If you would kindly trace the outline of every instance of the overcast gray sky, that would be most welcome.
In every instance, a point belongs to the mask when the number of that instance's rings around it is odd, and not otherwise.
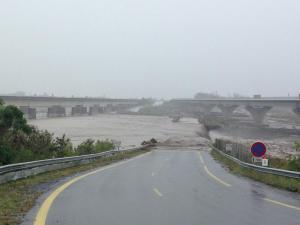
[[[21,90],[30,94],[47,92],[62,96],[71,96],[142,97],[192,97],[197,91],[208,92],[216,91],[220,94],[227,95],[234,92],[250,95],[259,93],[265,96],[277,96],[298,95],[300,82],[300,0],[144,0],[0,0],[0,93],[9,93]]]

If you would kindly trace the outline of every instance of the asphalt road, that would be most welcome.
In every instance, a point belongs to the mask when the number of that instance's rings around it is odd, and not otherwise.
[[[300,225],[300,195],[279,190],[253,181],[245,178],[235,176],[229,173],[211,158],[207,151],[189,151],[157,150],[135,159],[95,173],[85,177],[72,184],[62,191],[54,200],[46,217],[46,225],[186,225]]]

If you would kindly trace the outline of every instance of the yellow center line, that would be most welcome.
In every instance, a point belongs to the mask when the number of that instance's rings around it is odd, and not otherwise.
[[[264,200],[274,204],[282,206],[293,209],[300,211],[300,208],[295,206],[284,203],[270,199],[266,198],[263,198]]]
[[[227,187],[231,187],[232,185],[229,184],[219,178],[213,174],[208,170],[207,166],[204,166],[204,168],[207,174],[211,177],[217,181],[221,184]]]
[[[162,197],[163,196],[161,192],[156,188],[153,188],[154,193],[160,197]]]
[[[74,178],[67,182],[62,185],[52,192],[43,203],[40,208],[36,216],[34,223],[34,225],[46,225],[46,221],[47,219],[48,213],[54,201],[58,196],[58,195],[71,185],[76,182],[82,179],[83,178],[88,176],[102,171],[108,169],[124,164],[137,159],[146,155],[150,154],[151,152],[144,154],[128,160],[111,165],[88,173]]]

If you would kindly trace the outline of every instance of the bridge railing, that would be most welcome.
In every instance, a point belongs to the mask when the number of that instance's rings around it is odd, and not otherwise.
[[[122,153],[128,151],[135,151],[143,149],[151,146],[149,145],[140,146],[135,148],[131,148],[119,150],[112,150],[94,154],[85,155],[69,157],[49,159],[13,164],[2,166],[0,168],[0,183],[2,183],[23,178],[41,173],[74,166],[78,165],[85,164],[92,162],[99,158],[104,157],[108,157],[118,153]]]

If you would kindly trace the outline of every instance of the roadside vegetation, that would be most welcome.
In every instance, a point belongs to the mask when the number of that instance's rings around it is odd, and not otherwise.
[[[28,124],[21,111],[17,107],[9,105],[7,107],[0,99],[0,165],[5,165],[15,163],[61,157],[73,156],[87,154],[97,153],[113,149],[114,147],[113,143],[109,140],[101,141],[95,141],[91,139],[88,139],[76,147],[73,147],[70,139],[63,135],[60,137],[55,137],[46,130],[40,130]]]
[[[23,179],[2,184],[0,184],[0,225],[16,225],[21,224],[23,218],[26,213],[34,206],[37,199],[40,195],[48,191],[53,185],[61,180],[65,179],[66,176],[70,176],[75,175],[81,172],[87,171],[98,167],[105,166],[112,163],[139,155],[150,150],[140,150],[138,151],[132,151],[116,153],[115,155],[108,157],[99,158],[92,163],[82,165],[54,171],[48,172],[34,176]]]
[[[73,146],[69,138],[64,135],[60,137],[54,137],[51,133],[46,130],[40,130],[28,124],[21,111],[16,106],[6,106],[0,98],[0,166],[9,164],[43,159],[91,154],[107,151],[114,148],[114,144],[109,139],[104,141],[88,139],[80,144],[76,147]],[[147,152],[149,150],[141,150],[137,151],[119,152],[112,156],[100,158],[91,163],[72,167],[48,172],[15,181],[11,181],[6,183],[0,184],[0,225],[17,225],[21,223],[24,216],[35,204],[35,202],[40,195],[46,192],[56,183],[68,176],[70,176],[99,167],[103,166]]]
[[[234,143],[230,141],[221,139],[216,139],[214,145],[217,148],[223,151],[227,154],[229,154],[237,158],[242,161],[249,163],[253,162],[252,161],[252,155],[249,150],[249,146],[243,145],[245,144]],[[293,171],[300,172],[300,143],[296,142],[295,141],[294,146],[294,147],[297,153],[299,154],[292,155],[287,158],[283,158],[275,157],[270,155],[266,155],[269,160],[269,166],[275,168]],[[226,151],[226,144],[232,144],[233,149],[231,150],[233,151]]]
[[[215,160],[219,161],[221,163],[227,167],[228,167],[231,172],[237,175],[240,175],[245,176],[264,183],[275,187],[284,189],[295,192],[299,192],[300,194],[300,181],[296,179],[283,177],[270,174],[261,173],[247,168],[242,167],[238,164],[233,161],[228,159],[223,156],[217,151],[216,150],[212,149],[211,153]],[[284,165],[288,167],[288,163]]]
[[[287,170],[293,171],[300,172],[300,155],[298,154],[296,155],[291,156],[288,158],[280,158],[276,157],[268,156],[269,162],[269,166],[275,168]],[[297,152],[300,151],[300,146],[298,142],[297,143],[296,141],[294,145]]]
[[[288,158],[287,169],[300,172],[300,156],[298,153],[298,155],[289,159]],[[294,145],[297,152],[300,152],[300,144],[299,142],[295,142]]]

